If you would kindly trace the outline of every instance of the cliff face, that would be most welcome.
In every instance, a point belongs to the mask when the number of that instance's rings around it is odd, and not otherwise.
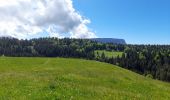
[[[98,42],[104,43],[108,43],[119,44],[126,44],[126,41],[123,39],[109,38],[92,38],[91,40]]]

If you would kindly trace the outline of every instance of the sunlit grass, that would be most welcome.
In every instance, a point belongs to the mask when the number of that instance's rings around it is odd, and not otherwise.
[[[113,57],[117,57],[117,56],[121,57],[123,53],[123,52],[112,51],[100,50],[96,50],[95,53],[96,57],[97,55],[97,51],[100,57],[101,56],[103,52],[105,55],[105,56],[110,58]]]
[[[90,100],[148,100],[170,100],[170,84],[163,82],[146,78],[142,76],[127,70],[108,64],[98,62],[94,61],[90,61],[77,59],[53,58],[15,58],[1,57],[0,60],[0,100],[12,100],[10,99],[17,100],[56,100],[54,99],[61,100],[65,99],[68,100],[83,100],[81,99]]]

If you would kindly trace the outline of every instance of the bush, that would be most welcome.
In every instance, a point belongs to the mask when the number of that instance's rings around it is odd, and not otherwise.
[[[149,78],[153,79],[153,76],[151,74],[147,74],[146,77]]]

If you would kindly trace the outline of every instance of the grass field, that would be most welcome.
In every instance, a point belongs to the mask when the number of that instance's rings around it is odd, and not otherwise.
[[[101,56],[104,51],[105,56],[110,58],[113,57],[117,57],[117,56],[121,57],[123,53],[123,52],[110,51],[102,50],[97,50],[96,49],[95,54],[97,57],[97,52],[98,52],[100,56]]]
[[[137,74],[127,70],[108,64],[98,62],[94,61],[90,61],[77,59],[53,58],[17,58],[1,57],[0,60],[0,100],[170,100],[170,84],[168,83],[150,79]]]

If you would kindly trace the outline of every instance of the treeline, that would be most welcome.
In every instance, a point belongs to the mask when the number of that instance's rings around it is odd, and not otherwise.
[[[20,40],[13,38],[9,38],[4,37],[0,38],[0,55],[2,56],[6,56],[23,57],[71,57],[86,58],[93,59],[94,57],[94,55],[92,51],[94,51],[92,48],[93,45],[91,41],[83,39],[72,39],[64,38],[66,39],[50,38],[43,38],[27,40]]]
[[[113,58],[106,58],[106,60],[105,61],[112,64],[117,64],[117,65],[122,67],[133,71],[138,73],[152,78],[161,80],[166,81],[170,81],[170,46],[168,45],[126,45],[126,50],[125,48],[124,52],[121,57]]]
[[[62,39],[54,38],[43,38],[27,40],[19,40],[14,38],[2,37],[0,39],[0,54],[1,56],[5,56],[26,57],[32,57],[36,56],[43,57],[71,57],[82,58],[93,59],[95,58],[94,51],[95,50],[99,49],[104,50],[102,49],[111,50],[115,50],[122,51],[124,50],[124,46],[123,45],[119,45],[105,44],[95,42],[88,39],[72,39],[66,38]]]
[[[62,39],[54,38],[43,38],[27,40],[20,40],[13,38],[1,37],[0,40],[0,55],[2,56],[23,57],[67,57],[78,58],[91,59],[95,60],[109,63],[120,66],[127,69],[134,71],[140,74],[148,76],[157,79],[165,81],[170,81],[170,46],[168,45],[124,45],[118,44],[100,43],[96,42],[86,39],[72,39],[66,38]],[[95,57],[95,50],[96,50],[118,51],[123,52],[122,56],[107,58],[104,53],[99,57]]]

